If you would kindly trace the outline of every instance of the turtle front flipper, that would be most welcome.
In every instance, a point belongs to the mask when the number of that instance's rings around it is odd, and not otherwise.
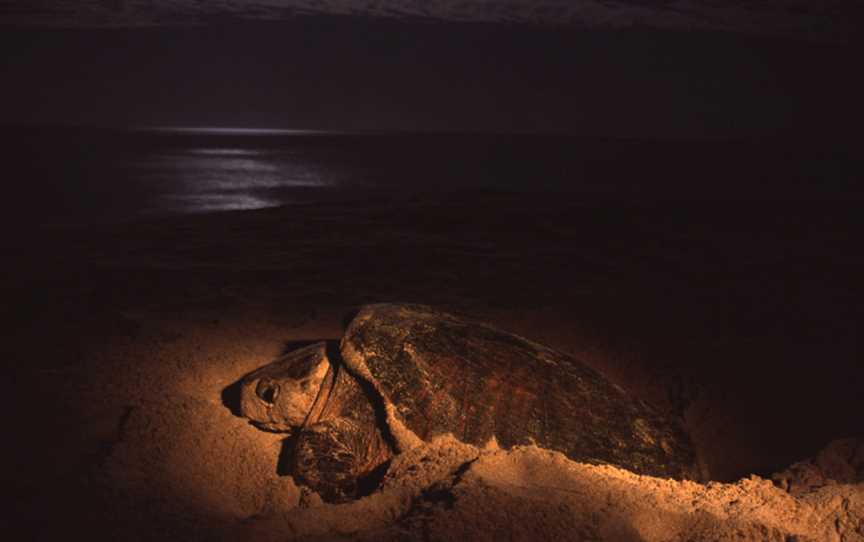
[[[298,481],[306,485],[318,493],[326,502],[337,503],[349,501],[364,495],[364,480],[377,471],[390,459],[391,453],[375,427],[358,424],[353,420],[343,417],[337,417],[311,425],[303,429],[297,439],[294,458],[294,474]]]

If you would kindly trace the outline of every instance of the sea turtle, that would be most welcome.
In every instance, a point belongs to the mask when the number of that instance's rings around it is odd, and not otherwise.
[[[381,304],[364,306],[348,326],[337,351],[322,342],[301,349],[246,376],[241,382],[241,414],[263,429],[291,432],[293,475],[331,503],[354,499],[394,455],[435,436],[451,432],[457,439],[481,447],[496,445],[504,448],[532,444],[559,451],[575,461],[621,466],[638,473],[665,477],[692,478],[696,475],[690,441],[676,420],[667,418],[574,358],[487,324],[419,305]]]

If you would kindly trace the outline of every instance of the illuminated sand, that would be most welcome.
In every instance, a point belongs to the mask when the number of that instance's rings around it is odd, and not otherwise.
[[[804,271],[784,261],[784,244],[738,244],[752,235],[735,220],[741,234],[711,232],[710,240],[738,259],[700,259],[664,245],[682,234],[666,213],[639,223],[628,210],[625,219],[655,228],[642,237],[622,227],[622,214],[553,209],[521,199],[515,205],[501,199],[498,216],[483,216],[473,200],[438,206],[415,203],[333,204],[131,225],[94,233],[57,229],[15,251],[7,271],[15,278],[6,294],[4,361],[11,377],[3,383],[8,443],[4,449],[6,497],[2,526],[44,540],[85,532],[93,540],[275,540],[324,538],[464,540],[474,538],[648,540],[864,540],[861,485],[836,484],[794,497],[749,473],[760,472],[762,479],[860,427],[858,374],[841,362],[855,358],[844,328],[857,332],[856,316],[830,287],[853,283],[832,267],[830,285],[805,272],[818,263],[859,259],[860,251],[832,249],[833,259],[811,259]],[[282,436],[259,431],[234,414],[225,388],[303,341],[340,338],[346,316],[364,302],[422,301],[460,310],[583,359],[615,381],[662,406],[681,408],[705,464],[720,483],[703,485],[641,477],[622,470],[578,464],[541,449],[479,452],[444,439],[396,460],[381,492],[348,505],[321,505],[281,471]],[[785,279],[776,289],[783,300],[812,294],[809,309],[826,322],[786,318],[774,337],[768,324],[779,320],[770,299],[772,283],[760,282],[743,296],[754,329],[724,331],[715,320],[699,320],[701,306],[711,315],[738,308],[717,270],[721,264]],[[620,227],[597,240],[598,224]],[[811,359],[836,370],[812,370]],[[784,286],[807,282],[807,292]],[[687,387],[701,378],[710,388]],[[538,215],[547,221],[531,230]]]
[[[382,491],[350,504],[328,505],[300,490],[289,477],[277,474],[282,435],[261,432],[233,415],[220,399],[221,390],[280,351],[286,329],[253,320],[223,324],[222,333],[214,334],[206,324],[184,324],[181,339],[167,342],[160,338],[168,329],[178,331],[178,322],[167,322],[150,329],[149,355],[165,361],[161,370],[144,373],[128,363],[126,373],[112,376],[115,386],[126,388],[130,412],[104,464],[103,481],[122,497],[112,536],[137,540],[144,520],[148,532],[166,532],[175,536],[205,532],[208,539],[286,540],[296,537],[349,537],[368,540],[411,539],[453,540],[546,539],[655,540],[785,540],[791,535],[803,540],[864,540],[859,528],[864,524],[864,486],[832,485],[796,498],[757,476],[733,484],[680,482],[635,475],[626,470],[575,463],[556,452],[529,447],[509,451],[479,450],[445,437],[397,457],[385,479]],[[326,316],[290,331],[293,340],[330,336],[338,330],[338,320]],[[122,340],[106,349],[106,356],[131,356]]]

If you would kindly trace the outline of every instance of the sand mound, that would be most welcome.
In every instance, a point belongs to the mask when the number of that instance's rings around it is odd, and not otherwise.
[[[758,476],[732,484],[679,482],[636,475],[622,469],[574,463],[559,453],[532,447],[482,452],[445,437],[396,459],[382,491],[348,505],[313,505],[285,510],[252,522],[233,534],[267,540],[301,539],[306,540],[639,540],[864,540],[864,487],[851,485],[831,485],[798,499]]]
[[[835,440],[830,443],[813,458],[797,462],[784,471],[775,474],[771,477],[779,486],[796,495],[802,495],[824,486],[838,484],[859,484],[864,482],[864,439],[849,438]]]

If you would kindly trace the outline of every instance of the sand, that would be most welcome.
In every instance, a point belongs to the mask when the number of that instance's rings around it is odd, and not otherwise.
[[[774,215],[775,241],[755,240],[740,208],[735,220],[714,221],[663,210],[622,210],[477,193],[455,199],[442,196],[395,199],[342,198],[272,210],[159,220],[115,226],[41,225],[17,241],[3,284],[6,379],[2,395],[6,414],[4,528],[22,539],[54,539],[82,533],[95,540],[332,540],[864,540],[864,489],[858,480],[821,481],[791,493],[770,474],[813,455],[832,439],[861,436],[855,346],[857,292],[835,262],[802,268],[778,242],[793,226]],[[282,466],[283,436],[257,430],[232,412],[231,383],[305,341],[339,338],[348,315],[363,302],[424,302],[461,310],[584,359],[624,387],[685,418],[706,468],[717,482],[701,484],[639,476],[620,469],[574,463],[557,453],[539,449],[478,450],[444,437],[395,459],[379,492],[347,505],[328,505],[296,484]],[[845,266],[858,255],[841,251],[846,224],[830,222],[808,248],[807,261],[816,261],[828,238]],[[733,318],[733,293],[750,300],[758,290],[761,299]],[[788,310],[790,295],[811,312],[809,317]],[[822,372],[802,362],[819,350]],[[779,280],[785,285],[781,304],[770,292]]]

